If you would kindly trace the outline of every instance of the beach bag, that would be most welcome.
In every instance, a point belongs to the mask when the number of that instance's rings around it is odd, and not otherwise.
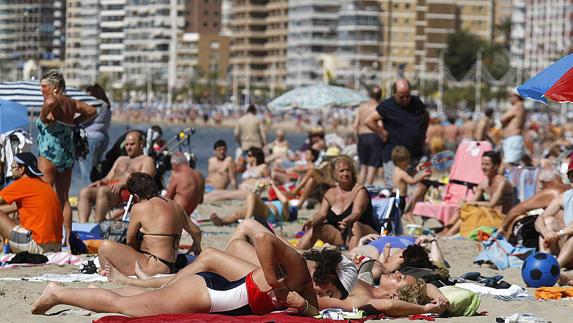
[[[77,125],[73,129],[73,142],[75,150],[75,159],[79,160],[80,159],[86,159],[86,157],[89,153],[89,146],[87,134],[85,130],[81,126]]]
[[[460,210],[460,216],[462,223],[460,227],[460,235],[465,238],[469,236],[473,230],[479,227],[484,226],[499,228],[503,222],[503,217],[496,209],[479,206],[471,205],[464,205]]]
[[[102,233],[104,239],[108,239],[120,243],[127,244],[127,230],[129,222],[125,222],[120,220],[105,220],[100,223],[100,229]]]

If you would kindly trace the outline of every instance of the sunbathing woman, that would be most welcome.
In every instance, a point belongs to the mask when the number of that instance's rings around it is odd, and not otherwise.
[[[201,251],[201,231],[189,218],[181,207],[175,201],[158,196],[158,190],[153,177],[147,174],[135,172],[129,177],[127,183],[127,188],[131,194],[135,195],[136,204],[131,208],[131,215],[127,231],[127,246],[110,240],[104,240],[99,247],[98,254],[102,268],[109,263],[123,273],[129,275],[134,275],[134,266],[137,261],[146,271],[152,275],[159,273],[173,273],[175,268],[175,262],[182,229],[184,229],[193,236],[193,245],[190,249],[197,254]]]
[[[211,203],[217,201],[239,199],[237,200],[245,199],[250,192],[254,192],[258,187],[260,179],[270,177],[270,170],[267,164],[265,164],[265,158],[263,150],[252,146],[247,153],[247,169],[241,175],[242,180],[238,190],[220,190],[216,189],[204,195],[204,203]]]
[[[372,212],[372,207],[369,195],[365,187],[357,183],[356,172],[353,161],[348,156],[339,156],[332,160],[331,165],[336,186],[326,192],[321,204],[320,208],[313,218],[305,223],[303,227],[304,234],[297,244],[297,249],[309,249],[320,239],[325,242],[339,246],[348,245],[350,249],[356,246],[360,237],[364,235],[376,232]]]
[[[264,202],[255,192],[249,192],[246,199],[245,207],[239,209],[230,216],[223,218],[219,217],[216,213],[212,213],[210,218],[213,223],[218,226],[236,223],[240,219],[256,218],[265,222],[274,223],[290,221],[296,220],[298,212],[298,207],[289,205],[289,200],[285,194],[276,187],[275,183],[271,180],[266,180],[259,183],[271,187],[275,190],[278,200],[268,202]]]
[[[164,285],[158,289],[149,291],[141,288],[129,287],[114,290],[89,288],[69,289],[50,283],[32,307],[32,314],[43,314],[55,305],[62,304],[76,306],[97,312],[111,312],[134,316],[154,315],[164,313],[218,313],[230,315],[247,315],[252,314],[263,315],[282,308],[294,308],[302,315],[313,316],[318,314],[317,296],[340,297],[348,292],[356,281],[356,267],[336,251],[320,252],[318,257],[314,257],[308,262],[292,248],[286,245],[271,234],[261,233],[255,236],[256,253],[261,263],[260,267],[215,249],[207,249],[190,265],[175,275],[142,281]]]

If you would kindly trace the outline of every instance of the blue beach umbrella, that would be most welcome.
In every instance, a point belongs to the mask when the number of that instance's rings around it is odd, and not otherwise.
[[[27,112],[27,108],[19,103],[8,101],[0,100],[0,133],[5,133],[18,128],[27,128],[29,123]]]
[[[369,100],[369,97],[359,92],[343,87],[321,84],[296,88],[291,90],[271,101],[268,105],[271,109],[278,110],[284,110],[293,108],[297,108],[311,110],[317,110],[335,107],[350,107],[358,105],[363,102]]]
[[[531,99],[547,104],[548,99],[554,102],[562,103],[569,102],[573,102],[573,53],[562,58],[539,73],[517,88],[517,92],[522,96]]]

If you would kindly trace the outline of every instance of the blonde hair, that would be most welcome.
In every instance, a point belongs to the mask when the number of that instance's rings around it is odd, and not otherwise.
[[[409,151],[406,147],[402,146],[397,146],[395,147],[394,147],[391,153],[391,158],[393,163],[396,165],[401,162],[408,161],[410,160],[411,155]]]
[[[355,164],[354,162],[349,156],[345,155],[341,155],[336,157],[330,162],[330,175],[332,176],[332,180],[336,183],[335,175],[334,177],[335,171],[335,167],[338,163],[343,162],[345,162],[350,166],[351,170],[352,180],[355,184],[357,180],[357,174]]]
[[[397,291],[398,298],[403,301],[416,304],[423,305],[427,303],[427,298],[426,283],[422,279],[416,278],[416,281],[412,284],[400,287]]]
[[[55,87],[64,92],[66,87],[64,78],[62,73],[56,70],[50,70],[50,71],[43,75],[41,80],[45,80],[53,86],[51,87]]]

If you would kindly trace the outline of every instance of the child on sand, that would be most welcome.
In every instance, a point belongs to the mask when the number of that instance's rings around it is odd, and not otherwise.
[[[408,194],[408,185],[415,185],[431,175],[431,171],[429,170],[422,172],[413,177],[406,172],[410,162],[410,152],[403,146],[397,146],[392,150],[391,159],[395,166],[393,170],[392,178],[395,186],[394,189],[400,193],[400,210],[403,215],[403,218],[409,222],[415,222],[411,213],[403,213],[406,209],[406,198]]]

